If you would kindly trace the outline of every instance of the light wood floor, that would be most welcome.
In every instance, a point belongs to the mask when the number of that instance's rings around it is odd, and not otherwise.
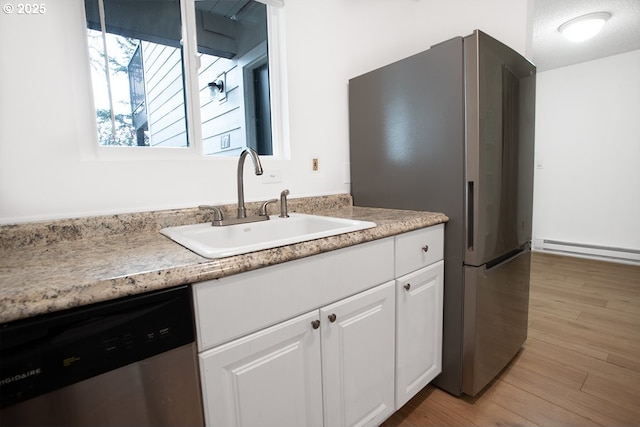
[[[474,398],[457,398],[429,385],[382,425],[387,427],[418,426],[640,426],[640,267],[546,254],[534,253],[532,264],[528,341],[518,355],[488,388]]]

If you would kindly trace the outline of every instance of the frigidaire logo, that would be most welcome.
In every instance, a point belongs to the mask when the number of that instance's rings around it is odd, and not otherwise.
[[[14,382],[23,380],[33,376],[41,374],[41,368],[37,368],[25,372],[7,377],[0,380],[0,385],[7,385]]]

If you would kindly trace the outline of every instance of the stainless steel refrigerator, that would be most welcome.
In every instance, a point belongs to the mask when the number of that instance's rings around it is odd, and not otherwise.
[[[437,211],[445,213],[450,219],[445,228],[445,273],[443,335],[443,369],[435,384],[454,395],[476,395],[504,368],[519,350],[527,338],[533,181],[535,66],[512,49],[477,29],[471,36],[455,38],[433,46],[426,51],[349,80],[349,99],[351,184],[355,205]]]

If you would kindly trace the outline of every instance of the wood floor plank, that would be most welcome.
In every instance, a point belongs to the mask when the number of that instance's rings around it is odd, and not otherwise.
[[[632,289],[627,286],[620,288],[616,288],[611,286],[607,287],[600,283],[589,282],[584,283],[584,292],[596,297],[601,296],[609,300],[615,299],[626,302],[637,304],[640,300],[636,290]],[[640,284],[636,283],[634,285],[640,288]]]
[[[606,306],[607,309],[615,311],[629,314],[633,316],[640,314],[640,303],[636,302],[632,302],[628,300],[624,301],[625,300],[609,300]]]
[[[620,381],[640,384],[640,373],[612,364],[605,360],[595,358],[559,345],[551,344],[545,341],[538,340],[537,346],[530,346],[526,349],[538,357],[545,357],[549,359],[572,368],[578,368],[589,373],[597,373],[602,376],[616,378]]]
[[[636,413],[635,421],[640,421],[640,384],[627,381],[621,381],[620,378],[607,378],[594,374],[589,374],[582,389],[582,391],[614,405],[621,406]]]
[[[605,307],[608,301],[607,299],[602,297],[602,296],[590,294],[579,289],[575,290],[564,288],[557,286],[545,286],[539,285],[536,290],[536,291],[540,290],[547,297],[561,301],[568,301],[591,305],[598,307]]]
[[[601,425],[587,418],[577,414],[560,406],[513,385],[505,381],[497,381],[481,396],[479,400],[489,400],[541,426],[554,426],[561,425],[566,427],[577,426],[575,427],[598,426]]]
[[[395,413],[384,422],[380,427],[422,427],[414,423],[413,417],[410,412],[406,408],[400,410]]]
[[[578,353],[596,359],[606,361],[609,355],[607,352],[600,349],[595,349],[583,344],[584,343],[572,341],[570,337],[555,334],[549,331],[549,323],[542,325],[543,320],[537,320],[530,325],[528,332],[528,336],[558,347],[577,352]]]
[[[632,316],[610,310],[593,311],[589,310],[584,310],[576,320],[583,324],[592,326],[605,333],[613,335],[617,338],[628,341],[640,342],[640,318],[637,319]]]
[[[531,325],[530,332],[542,332],[549,337],[555,337],[568,343],[597,351],[601,351],[608,354],[609,350],[624,354],[628,352],[636,353],[640,351],[640,346],[638,346],[638,339],[633,332],[625,331],[622,327],[618,328],[608,323],[602,322],[586,322],[579,319],[577,321],[569,320],[558,317],[554,319],[540,319]]]
[[[640,373],[640,361],[637,353],[633,355],[623,354],[619,354],[614,352],[610,352],[606,361],[612,364],[618,366]]]
[[[534,351],[535,347],[540,342],[530,338],[522,350],[512,364],[509,374],[513,375],[522,370],[533,373],[538,377],[540,382],[552,382],[567,388],[575,390],[580,390],[586,380],[588,373],[586,370],[559,362]]]
[[[430,398],[455,412],[460,414],[472,422],[480,426],[523,426],[536,427],[538,425],[514,412],[491,401],[485,401],[478,404],[477,399],[466,397],[455,399],[445,392],[438,389]]]
[[[572,320],[577,320],[582,312],[581,308],[576,306],[576,304],[568,303],[565,301],[553,300],[535,295],[531,295],[530,298],[530,316],[535,317],[547,317],[551,316],[555,317],[558,316]]]
[[[410,415],[406,416],[400,415],[400,425],[414,426],[481,426],[461,413],[452,411],[447,405],[443,405],[435,399],[432,399],[432,393],[445,393],[432,386],[428,386],[419,392],[411,401],[407,403],[408,407],[402,409],[410,409]],[[395,427],[395,424],[388,424],[392,421],[390,417],[382,426],[389,427]]]
[[[522,355],[506,374],[500,377],[501,381],[507,382],[534,395],[599,424],[606,425],[632,425],[636,420],[640,420],[640,414],[637,412],[610,400],[588,394],[582,390],[588,374],[582,372],[584,381],[578,382],[579,377],[575,377],[575,381],[567,381],[567,375],[553,377],[551,371],[544,370],[545,360],[538,365],[532,364],[524,364]],[[530,353],[530,357],[549,360],[536,354]]]

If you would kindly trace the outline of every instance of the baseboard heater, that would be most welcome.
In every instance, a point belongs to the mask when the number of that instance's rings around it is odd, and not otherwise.
[[[576,243],[545,239],[534,239],[534,250],[544,252],[549,252],[604,260],[609,261],[640,265],[640,250],[624,248],[610,247],[596,245]]]

